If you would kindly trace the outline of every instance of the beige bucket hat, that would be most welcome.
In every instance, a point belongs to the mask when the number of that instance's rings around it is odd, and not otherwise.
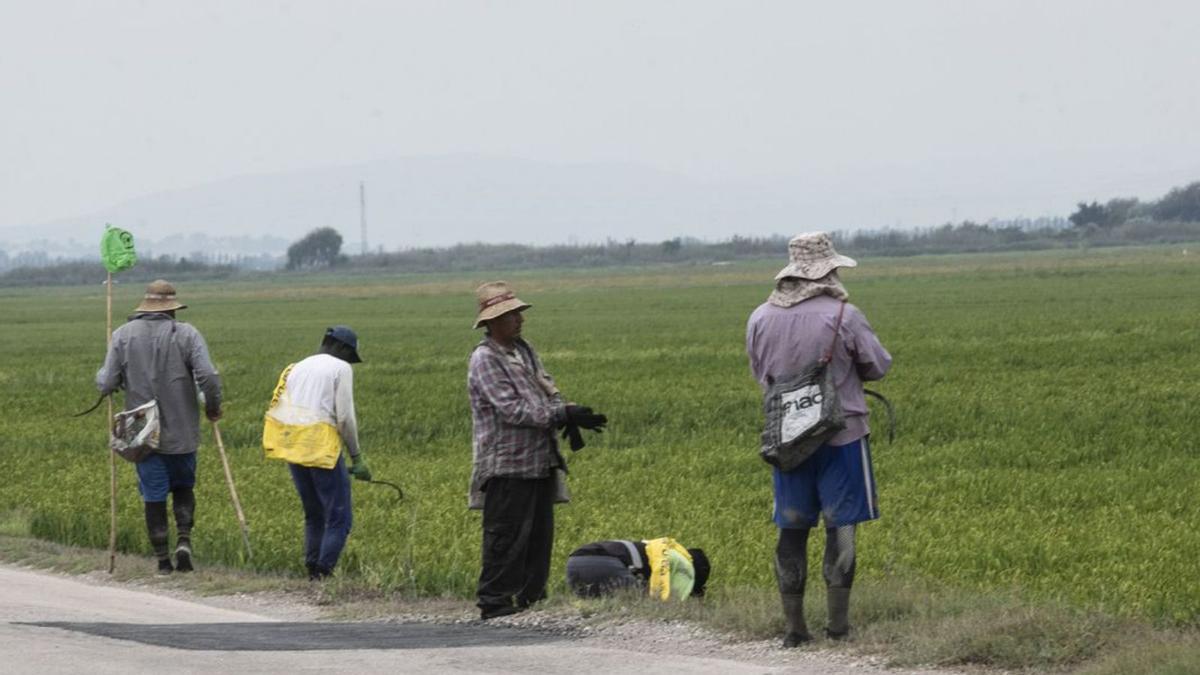
[[[478,305],[478,312],[473,328],[478,329],[484,322],[495,318],[514,310],[521,311],[533,306],[520,300],[505,281],[495,281],[482,284],[476,290]]]
[[[835,269],[841,267],[857,267],[857,262],[853,259],[835,252],[830,235],[824,232],[798,234],[790,240],[788,246],[790,263],[775,276],[776,280],[793,277],[809,280],[821,279]]]
[[[178,302],[176,298],[176,291],[174,286],[165,280],[159,279],[148,284],[142,302],[135,308],[135,312],[162,312],[183,309],[188,306]]]

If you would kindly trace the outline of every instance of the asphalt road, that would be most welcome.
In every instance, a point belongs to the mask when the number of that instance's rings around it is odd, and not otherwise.
[[[205,673],[387,672],[456,673],[638,673],[662,669],[693,673],[761,673],[806,672],[802,670],[722,659],[627,651],[609,646],[594,646],[583,640],[549,636],[531,630],[474,623],[454,625],[342,623],[305,621],[287,622],[249,612],[224,609],[121,587],[91,584],[83,580],[0,565],[0,671],[7,673]]]

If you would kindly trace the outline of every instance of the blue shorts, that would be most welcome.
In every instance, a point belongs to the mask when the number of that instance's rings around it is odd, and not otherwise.
[[[813,528],[823,516],[825,527],[838,527],[873,520],[879,517],[875,484],[867,436],[851,443],[839,446],[823,445],[808,459],[790,472],[774,469],[774,522],[780,528]]]
[[[175,489],[193,488],[195,483],[196,452],[184,454],[166,454],[152,453],[136,465],[139,482],[139,489],[144,502],[165,502],[169,492]]]

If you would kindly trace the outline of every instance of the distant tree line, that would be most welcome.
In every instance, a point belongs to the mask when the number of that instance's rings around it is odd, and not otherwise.
[[[1026,250],[1086,246],[1109,246],[1200,241],[1200,181],[1170,191],[1159,200],[1141,202],[1134,198],[1116,198],[1104,203],[1082,201],[1068,218],[1022,219],[981,223],[966,221],[910,230],[884,229],[832,233],[839,249],[851,255],[904,256],[922,254]],[[752,258],[784,258],[788,236],[742,237],[714,243],[679,237],[658,242],[609,239],[602,243],[542,246],[473,243],[441,248],[421,248],[348,257],[340,251],[344,239],[334,228],[323,227],[310,232],[287,249],[287,269],[297,271],[340,269],[349,272],[380,270],[418,273],[497,269],[563,267],[593,267],[674,263],[707,263]],[[104,279],[104,270],[98,261],[73,261],[44,265],[46,261],[26,254],[10,258],[0,250],[0,270],[7,264],[14,268],[0,274],[0,286],[90,284]],[[144,260],[120,278],[135,281],[155,279],[224,278],[239,273],[239,265],[212,263],[186,257],[161,256]]]
[[[832,233],[839,249],[850,254],[888,256],[998,251],[1015,251],[1084,246],[1112,246],[1199,241],[1200,237],[1200,181],[1181,188],[1174,188],[1158,201],[1140,202],[1136,199],[1113,199],[1105,204],[1081,202],[1070,217],[1007,220],[984,223],[966,221],[927,228],[860,230]],[[789,236],[778,235],[763,237],[733,237],[726,241],[710,243],[688,238],[676,238],[658,242],[619,241],[610,239],[603,243],[538,247],[514,244],[464,244],[443,248],[422,248],[350,257],[342,263],[348,269],[389,269],[412,272],[438,272],[529,267],[591,267],[689,262],[701,263],[750,258],[783,257]]]
[[[1195,182],[1186,186],[1174,188],[1157,201],[1141,202],[1136,198],[1113,198],[1103,205],[1096,201],[1078,203],[1076,211],[1069,216],[1069,221],[1079,228],[1112,229],[1131,223],[1200,223],[1200,182]]]
[[[96,260],[65,261],[43,266],[28,266],[16,267],[0,274],[0,286],[38,286],[98,284],[106,279],[106,271],[97,256]],[[172,281],[194,279],[218,279],[230,277],[238,272],[238,268],[230,264],[211,264],[186,258],[163,255],[155,258],[140,258],[134,267],[117,275],[118,280],[124,282],[146,282],[159,278],[166,278]]]

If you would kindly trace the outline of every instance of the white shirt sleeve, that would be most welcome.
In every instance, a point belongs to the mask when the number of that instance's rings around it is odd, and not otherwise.
[[[352,368],[346,367],[339,375],[335,382],[335,396],[334,407],[337,430],[351,457],[356,457],[360,452],[359,448],[356,415],[353,396]]]

